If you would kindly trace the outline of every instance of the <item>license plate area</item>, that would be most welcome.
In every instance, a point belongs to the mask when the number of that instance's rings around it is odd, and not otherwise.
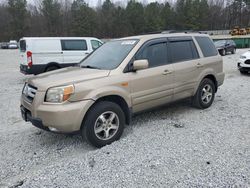
[[[29,121],[30,114],[31,114],[29,110],[28,110],[22,106],[20,107],[21,111],[21,115],[24,121],[27,121],[25,122]]]

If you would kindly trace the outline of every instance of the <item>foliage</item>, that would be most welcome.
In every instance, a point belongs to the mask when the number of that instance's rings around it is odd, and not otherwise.
[[[1,30],[0,37],[0,41],[12,39],[18,39],[24,36],[95,36],[101,38],[114,38],[140,34],[165,30],[207,30],[230,29],[235,26],[241,26],[246,27],[250,26],[250,0],[228,0],[225,5],[224,0],[178,0],[161,3],[157,2],[147,3],[147,0],[137,1],[139,0],[129,0],[127,4],[123,1],[114,4],[111,0],[98,0],[97,7],[91,7],[83,0],[73,0],[73,2],[66,0],[48,0],[34,1],[41,4],[27,4],[26,0],[8,0],[8,4],[0,3],[0,24]]]

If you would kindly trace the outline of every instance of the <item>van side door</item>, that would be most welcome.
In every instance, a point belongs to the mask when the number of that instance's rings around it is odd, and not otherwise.
[[[129,78],[130,82],[131,97],[133,106],[133,112],[137,112],[161,105],[169,102],[172,100],[173,92],[173,66],[167,62],[167,46],[166,38],[161,39],[156,39],[145,43],[142,47],[137,53],[132,61],[136,60],[147,59],[149,63],[149,67],[146,69],[140,70],[133,72],[128,73]]]
[[[184,98],[192,96],[194,93],[195,87],[198,81],[202,66],[199,58],[200,58],[194,42],[192,38],[193,37],[186,36],[182,36],[184,37],[172,37],[168,38],[168,47],[169,61],[173,66],[174,71],[175,69],[174,76],[174,100],[178,100]]]
[[[63,63],[66,64],[71,64],[78,63],[88,55],[92,50],[88,48],[87,41],[83,39],[62,39],[61,42],[63,56],[64,60]]]

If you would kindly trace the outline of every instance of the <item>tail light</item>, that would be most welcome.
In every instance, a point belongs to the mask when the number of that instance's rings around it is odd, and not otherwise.
[[[27,57],[28,67],[30,68],[32,65],[32,52],[31,51],[27,51]]]

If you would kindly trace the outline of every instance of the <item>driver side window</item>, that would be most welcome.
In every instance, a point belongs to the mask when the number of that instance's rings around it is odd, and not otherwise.
[[[151,45],[147,46],[141,51],[137,54],[136,59],[136,60],[147,59],[149,63],[149,67],[155,67],[165,65],[167,64],[167,49],[166,42],[160,42],[162,43],[149,44]]]

